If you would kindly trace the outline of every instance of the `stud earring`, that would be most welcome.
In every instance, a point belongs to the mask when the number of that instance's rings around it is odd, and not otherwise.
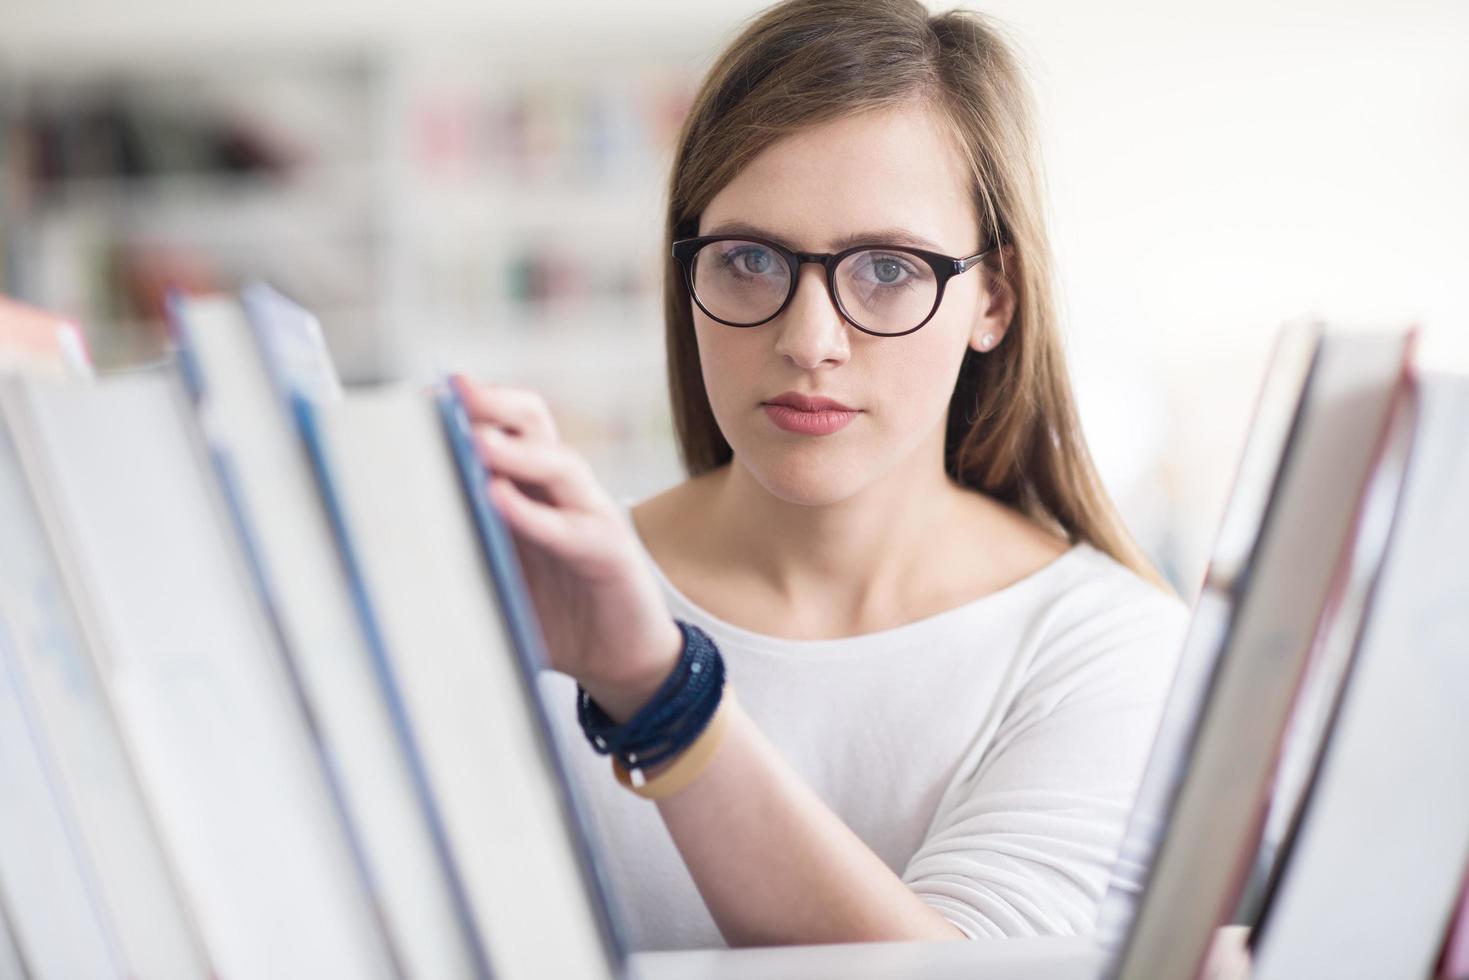
[[[993,345],[995,341],[993,333],[986,333],[981,337],[980,346],[982,351],[988,351]]]

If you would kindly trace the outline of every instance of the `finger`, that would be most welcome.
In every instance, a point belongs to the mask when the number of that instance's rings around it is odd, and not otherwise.
[[[489,492],[491,499],[511,529],[532,542],[558,554],[566,554],[570,534],[566,515],[550,505],[536,501],[527,496],[507,477],[496,476],[489,481]]]
[[[555,442],[558,438],[554,420],[544,399],[536,392],[526,389],[478,384],[470,381],[462,375],[455,375],[455,383],[472,422],[493,425],[511,430],[532,441]]]
[[[519,484],[527,484],[541,489],[553,505],[584,510],[591,510],[598,500],[595,476],[582,458],[563,444],[531,442],[509,437],[493,430],[482,430],[477,433],[482,458],[493,474],[509,477]]]

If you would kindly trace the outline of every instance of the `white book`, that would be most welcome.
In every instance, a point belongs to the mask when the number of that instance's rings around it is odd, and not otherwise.
[[[1040,936],[1006,937],[1001,941],[959,941],[935,940],[892,942],[863,942],[725,949],[688,949],[638,952],[631,955],[638,980],[903,980],[1096,980],[1104,964],[1104,955],[1087,936],[1046,935]]]
[[[1278,337],[1255,406],[1247,440],[1212,551],[1207,573],[1193,610],[1190,627],[1119,854],[1098,919],[1098,943],[1115,952],[1124,943],[1134,921],[1137,902],[1165,829],[1173,800],[1183,776],[1209,689],[1230,634],[1230,625],[1259,544],[1261,524],[1284,457],[1292,427],[1321,338],[1321,325],[1305,321],[1289,325]]]
[[[1114,975],[1127,978],[1192,977],[1199,973],[1216,928],[1230,922],[1242,893],[1266,817],[1283,735],[1317,634],[1328,613],[1338,570],[1351,555],[1361,498],[1405,386],[1409,335],[1331,335],[1322,341],[1265,515],[1260,539],[1228,631],[1227,647],[1209,680],[1207,698],[1188,754],[1189,765],[1172,801],[1163,836]]]
[[[37,744],[55,777],[56,790],[76,825],[81,851],[95,876],[102,907],[129,975],[151,978],[199,978],[209,973],[208,960],[138,785],[104,690],[88,652],[65,585],[5,427],[0,424],[0,614],[5,618],[17,687],[35,711]]]
[[[1255,940],[1255,977],[1264,980],[1317,976],[1341,978],[1427,977],[1434,969],[1469,854],[1469,526],[1469,379],[1429,374],[1420,384],[1416,436],[1382,574],[1372,594],[1366,620],[1307,802]]]
[[[412,741],[424,767],[479,930],[486,939],[493,971],[500,980],[547,977],[611,978],[619,969],[603,940],[602,913],[584,879],[578,849],[561,812],[556,776],[545,764],[546,749],[525,686],[437,406],[421,391],[388,389],[304,411],[302,424],[318,456],[319,472],[341,515],[342,544],[353,560],[406,705]]]
[[[7,625],[0,615],[0,896],[14,940],[16,956],[27,975],[43,978],[57,977],[122,978],[126,973],[106,926],[90,875],[78,851],[75,826],[59,798],[35,736],[27,706],[22,702]]]
[[[328,757],[390,938],[406,975],[424,979],[474,976],[482,960],[465,931],[451,885],[451,868],[433,836],[392,716],[397,698],[358,621],[347,575],[337,551],[327,510],[319,495],[308,455],[269,376],[240,304],[230,298],[214,297],[181,301],[173,311],[194,386],[198,420],[231,480],[242,523],[252,542],[262,585],[314,718],[323,753]]]
[[[0,980],[25,980],[26,975],[10,922],[10,916],[5,907],[3,893],[0,893]]]
[[[1403,488],[1408,457],[1413,442],[1414,416],[1409,389],[1404,386],[1360,499],[1351,544],[1342,553],[1326,603],[1327,610],[1312,647],[1282,741],[1277,774],[1270,792],[1269,810],[1248,883],[1233,921],[1254,927],[1278,879],[1282,860],[1310,790],[1310,781],[1328,737],[1333,709],[1338,702],[1367,612],[1370,597],[1383,569],[1390,531]]]
[[[389,977],[392,965],[355,871],[298,703],[189,416],[186,394],[173,371],[149,371],[80,386],[26,380],[4,392],[13,429],[40,499],[55,506],[50,536],[75,563],[74,590],[100,641],[94,649],[142,783],[191,900],[216,968],[222,977]]]
[[[241,300],[258,348],[282,402],[288,402],[297,395],[303,395],[317,402],[337,401],[343,396],[343,390],[317,317],[309,311],[265,284],[256,282],[241,289]]]

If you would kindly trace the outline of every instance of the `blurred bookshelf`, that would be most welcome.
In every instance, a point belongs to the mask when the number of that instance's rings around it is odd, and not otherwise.
[[[709,46],[698,36],[667,47],[582,44],[574,57],[550,58],[536,45],[454,43],[186,44],[69,52],[50,45],[43,58],[0,47],[0,292],[77,318],[103,371],[153,360],[168,344],[162,311],[166,289],[229,290],[261,278],[316,311],[346,383],[365,385],[456,370],[489,380],[532,386],[547,397],[564,437],[588,456],[614,496],[642,497],[679,476],[663,381],[660,288],[663,195],[671,148],[699,73],[686,54]]]
[[[249,277],[269,278],[315,302],[343,332],[362,332],[381,302],[374,268],[385,248],[379,155],[367,127],[373,109],[372,64],[359,54],[273,56],[240,53],[212,58],[186,55],[134,65],[112,59],[54,59],[43,65],[11,66],[6,88],[4,232],[6,292],[79,318],[100,367],[118,367],[155,357],[166,340],[162,317],[163,293],[170,284],[188,290],[226,289]]]

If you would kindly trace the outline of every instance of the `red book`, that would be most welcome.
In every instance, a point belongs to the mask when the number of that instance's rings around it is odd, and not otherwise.
[[[0,295],[0,370],[17,369],[57,374],[87,376],[91,374],[90,360],[84,337],[76,324],[57,315],[30,307]]]

